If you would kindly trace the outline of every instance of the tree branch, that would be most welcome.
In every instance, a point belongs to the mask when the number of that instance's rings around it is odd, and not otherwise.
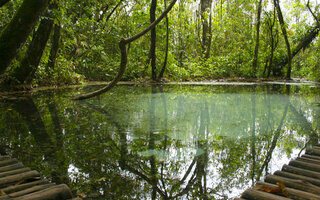
[[[116,85],[121,78],[125,71],[127,63],[127,53],[126,44],[128,44],[138,39],[144,35],[157,25],[168,13],[173,7],[175,4],[177,0],[173,0],[165,11],[161,14],[159,18],[158,18],[145,29],[139,33],[131,37],[125,39],[121,39],[119,46],[121,54],[121,58],[120,67],[118,73],[112,82],[108,85],[96,91],[78,96],[79,97],[74,97],[73,100],[81,100],[90,98],[104,93],[108,91]]]

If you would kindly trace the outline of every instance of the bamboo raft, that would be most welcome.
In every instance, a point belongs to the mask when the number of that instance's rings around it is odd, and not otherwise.
[[[243,192],[240,198],[236,198],[235,200],[284,200],[292,199],[303,200],[320,200],[320,146],[316,146],[311,149],[306,151],[305,155],[298,157],[294,160],[290,161],[288,165],[283,165],[282,170],[275,171],[273,175],[266,176],[265,180],[257,182],[253,188],[248,189]],[[279,183],[284,186],[281,187]]]
[[[41,178],[40,173],[29,168],[24,167],[24,165],[16,159],[13,159],[8,156],[0,156],[0,200],[57,200],[63,200],[72,199],[72,194],[70,189],[67,185],[63,184],[58,185],[51,183],[47,180]]]

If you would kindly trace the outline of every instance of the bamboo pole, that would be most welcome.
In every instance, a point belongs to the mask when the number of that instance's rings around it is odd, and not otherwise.
[[[296,180],[299,180],[307,182],[320,187],[320,180],[318,179],[313,178],[300,175],[297,175],[292,173],[280,171],[279,170],[274,173],[274,175],[275,175],[288,178]]]
[[[280,181],[287,187],[303,191],[318,195],[320,195],[320,187],[314,185],[307,182],[305,182],[301,180],[296,180],[279,176],[275,175],[268,175],[267,177],[266,175],[265,181],[269,183],[275,184]]]
[[[18,169],[5,172],[0,173],[0,178],[5,177],[10,175],[19,174],[24,172],[31,171],[31,169],[29,168],[22,168]]]
[[[296,160],[304,162],[312,163],[315,164],[320,165],[320,160],[309,158],[303,157],[300,157],[296,158]]]
[[[319,200],[320,198],[320,196],[318,195],[313,194],[299,190],[290,188],[286,188],[286,192],[287,191],[290,198],[297,200]],[[256,183],[258,184],[256,185],[261,185],[266,186],[273,189],[278,188],[278,185],[268,183],[260,181]],[[282,195],[284,195],[280,192],[276,194]]]
[[[267,193],[267,192],[260,191],[253,189],[249,188],[251,189],[247,189],[242,195],[241,198],[256,200],[271,200],[269,199],[276,200],[288,200],[289,198],[278,196],[271,193]]]
[[[9,194],[15,192],[16,192],[27,189],[28,188],[38,185],[47,184],[50,182],[46,180],[36,180],[38,181],[34,181],[27,183],[16,185],[12,185],[5,188],[1,189],[4,193]]]
[[[6,177],[0,178],[0,187],[3,187],[10,184],[15,183],[26,180],[31,178],[35,178],[40,177],[40,173],[34,170],[32,171],[31,171],[15,175],[8,176]]]
[[[0,156],[0,161],[7,160],[11,158],[8,156]]]
[[[24,165],[20,162],[17,163],[12,165],[11,165],[3,167],[0,167],[0,173],[9,171],[17,169],[24,168]]]
[[[6,160],[0,161],[0,167],[2,167],[10,165],[17,163],[18,163],[18,160],[16,159],[8,159]]]
[[[32,187],[26,189],[21,191],[12,193],[9,196],[8,194],[4,196],[0,196],[0,200],[4,200],[13,198],[17,197],[21,197],[25,195],[26,195],[43,190],[54,186],[56,185],[52,183],[48,183],[50,184],[39,185]]]
[[[310,158],[313,159],[320,160],[320,156],[317,156],[305,154],[300,157]]]
[[[309,170],[304,169],[295,167],[294,166],[284,165],[283,164],[282,171],[298,174],[297,175],[307,176],[308,177],[316,178],[320,180],[320,173]]]
[[[59,184],[61,185],[54,186],[43,190],[26,195],[21,197],[15,198],[15,200],[49,200],[47,199],[53,200],[70,199],[72,198],[72,194],[68,186],[64,184]]]
[[[305,162],[296,160],[293,160],[289,162],[289,165],[292,166],[305,169],[317,172],[320,172],[320,167],[319,165]]]
[[[307,149],[306,151],[306,154],[318,156],[320,156],[320,150],[315,148],[311,149]]]

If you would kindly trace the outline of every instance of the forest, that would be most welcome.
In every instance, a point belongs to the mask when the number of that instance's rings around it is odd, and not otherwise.
[[[77,84],[89,81],[131,81],[193,81],[231,79],[284,79],[301,78],[320,82],[320,41],[318,37],[319,27],[319,5],[317,1],[287,0],[282,1],[276,0],[235,0],[221,1],[203,0],[198,1],[192,0],[153,1],[139,0],[90,0],[86,1],[74,0],[0,0],[0,84],[2,89],[15,88],[22,85],[29,87],[48,85]]]

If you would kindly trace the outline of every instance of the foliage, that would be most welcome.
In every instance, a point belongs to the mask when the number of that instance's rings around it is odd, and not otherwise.
[[[149,15],[150,1],[123,1],[117,0],[101,1],[97,0],[83,1],[76,0],[68,1],[64,0],[57,3],[57,8],[53,9],[55,24],[62,24],[61,43],[58,53],[58,61],[53,71],[47,68],[51,43],[48,43],[33,84],[55,84],[60,83],[73,84],[85,81],[110,81],[116,76],[120,60],[120,56],[118,44],[121,38],[125,38],[133,35],[145,28],[149,23]],[[165,77],[171,80],[207,80],[231,77],[249,77],[252,73],[252,60],[253,60],[257,2],[252,0],[248,1],[217,2],[212,5],[212,20],[210,24],[212,28],[210,58],[203,60],[202,52],[202,30],[199,1],[183,0],[178,2],[169,14],[169,41],[168,64]],[[271,1],[264,1],[261,21],[260,46],[258,60],[257,77],[266,76],[266,68],[268,64],[271,52],[271,37],[277,37],[279,41],[274,51],[274,64],[273,69],[280,73],[273,76],[284,75],[284,67],[277,64],[286,56],[283,36],[279,35],[280,27],[277,21],[272,29],[275,35],[271,36],[267,24],[273,17],[273,7]],[[314,20],[302,1],[288,1],[282,5],[288,32],[289,41],[294,47],[314,25]],[[127,70],[122,80],[133,80],[151,76],[149,51],[150,47],[150,34],[132,43],[128,49],[129,54]],[[319,55],[319,39],[310,44],[308,48],[296,55],[293,61],[292,75],[298,77],[319,81],[319,64],[316,59]],[[166,27],[164,20],[157,26],[156,59],[156,69],[158,74],[163,65],[165,53]],[[0,9],[0,30],[9,22],[20,5],[22,0],[11,1]],[[164,2],[160,1],[157,6],[156,14],[158,17],[164,9]],[[31,35],[22,49],[26,49],[33,36]],[[209,21],[209,12],[203,17]],[[317,5],[312,4],[310,8],[315,9]],[[13,62],[17,66],[20,62]]]

